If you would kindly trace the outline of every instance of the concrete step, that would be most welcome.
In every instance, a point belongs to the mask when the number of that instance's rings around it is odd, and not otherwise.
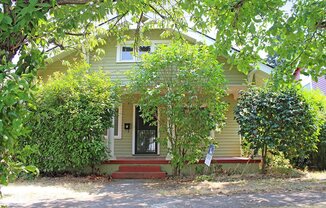
[[[119,172],[161,172],[160,166],[119,166]]]
[[[165,178],[167,174],[164,172],[115,172],[111,175],[113,179],[163,179]]]

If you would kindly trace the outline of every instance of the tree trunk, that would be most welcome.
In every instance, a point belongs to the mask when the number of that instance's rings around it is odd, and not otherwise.
[[[262,150],[262,174],[266,174],[266,168],[267,164],[266,163],[267,150],[267,146],[268,145],[264,144]]]

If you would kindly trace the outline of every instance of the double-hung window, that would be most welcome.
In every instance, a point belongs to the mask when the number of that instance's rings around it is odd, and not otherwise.
[[[141,61],[141,56],[146,53],[150,53],[154,51],[160,44],[167,44],[171,41],[165,40],[159,40],[155,41],[151,41],[152,43],[148,45],[142,45],[138,47],[138,51],[137,55],[135,54],[133,42],[132,41],[128,41],[124,44],[120,45],[117,46],[117,52],[116,61],[119,62],[136,62]]]
[[[150,53],[152,48],[151,46],[139,46],[138,51],[137,57],[136,55],[135,57],[134,49],[132,45],[125,45],[118,47],[117,56],[117,62],[135,62],[140,61],[142,55],[146,53]]]

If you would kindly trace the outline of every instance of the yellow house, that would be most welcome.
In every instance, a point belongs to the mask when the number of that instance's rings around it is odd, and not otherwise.
[[[160,169],[150,168],[148,166],[160,166],[165,172],[172,173],[168,166],[170,158],[167,151],[167,147],[159,144],[154,139],[158,132],[158,127],[148,126],[143,124],[139,109],[135,103],[122,99],[123,101],[118,109],[118,113],[113,122],[114,127],[107,130],[106,136],[111,154],[109,160],[104,162],[107,165],[102,167],[106,173],[118,172],[111,175],[117,178],[131,178],[154,177],[154,175],[139,174],[146,167],[151,172],[160,172]],[[238,133],[239,128],[234,118],[233,110],[236,104],[239,91],[247,88],[247,83],[255,79],[257,84],[262,84],[264,78],[266,78],[271,69],[269,66],[261,64],[261,70],[254,70],[247,75],[239,72],[236,68],[225,63],[225,76],[228,82],[227,86],[229,95],[224,98],[229,104],[229,108],[226,115],[227,118],[225,127],[221,133],[213,132],[212,135],[216,137],[219,145],[215,150],[214,155],[213,163],[229,164],[254,163],[259,163],[261,160],[252,160],[242,157],[241,146],[241,139]],[[127,72],[134,69],[134,66],[139,60],[133,56],[133,45],[132,41],[127,41],[122,44],[111,38],[107,42],[102,48],[106,52],[100,61],[88,60],[92,70],[96,70],[100,69],[110,74],[112,80],[119,80],[124,85],[128,83]],[[39,70],[39,76],[46,80],[49,75],[56,71],[64,71],[68,68],[62,64],[62,60],[66,60],[71,61],[75,58],[73,53],[64,52],[52,58],[44,70]],[[158,44],[167,44],[172,40],[161,38],[161,34],[164,30],[154,29],[146,34],[149,38],[149,44],[140,46],[139,53],[146,53],[155,50]],[[214,39],[199,33],[190,31],[182,35],[191,43],[214,44]],[[128,172],[128,169],[131,174],[119,174],[119,172]],[[144,131],[151,132],[150,134],[144,136]],[[130,170],[124,166],[134,166]],[[222,62],[226,61],[222,58],[218,58]],[[137,168],[140,164],[143,168]]]

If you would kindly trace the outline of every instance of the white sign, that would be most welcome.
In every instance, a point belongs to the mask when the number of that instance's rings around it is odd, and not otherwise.
[[[205,164],[208,166],[210,166],[211,162],[212,161],[215,148],[215,147],[212,143],[209,147],[208,152],[205,159]]]
[[[208,166],[210,166],[212,158],[212,155],[208,154],[207,153],[205,160],[205,164]]]

